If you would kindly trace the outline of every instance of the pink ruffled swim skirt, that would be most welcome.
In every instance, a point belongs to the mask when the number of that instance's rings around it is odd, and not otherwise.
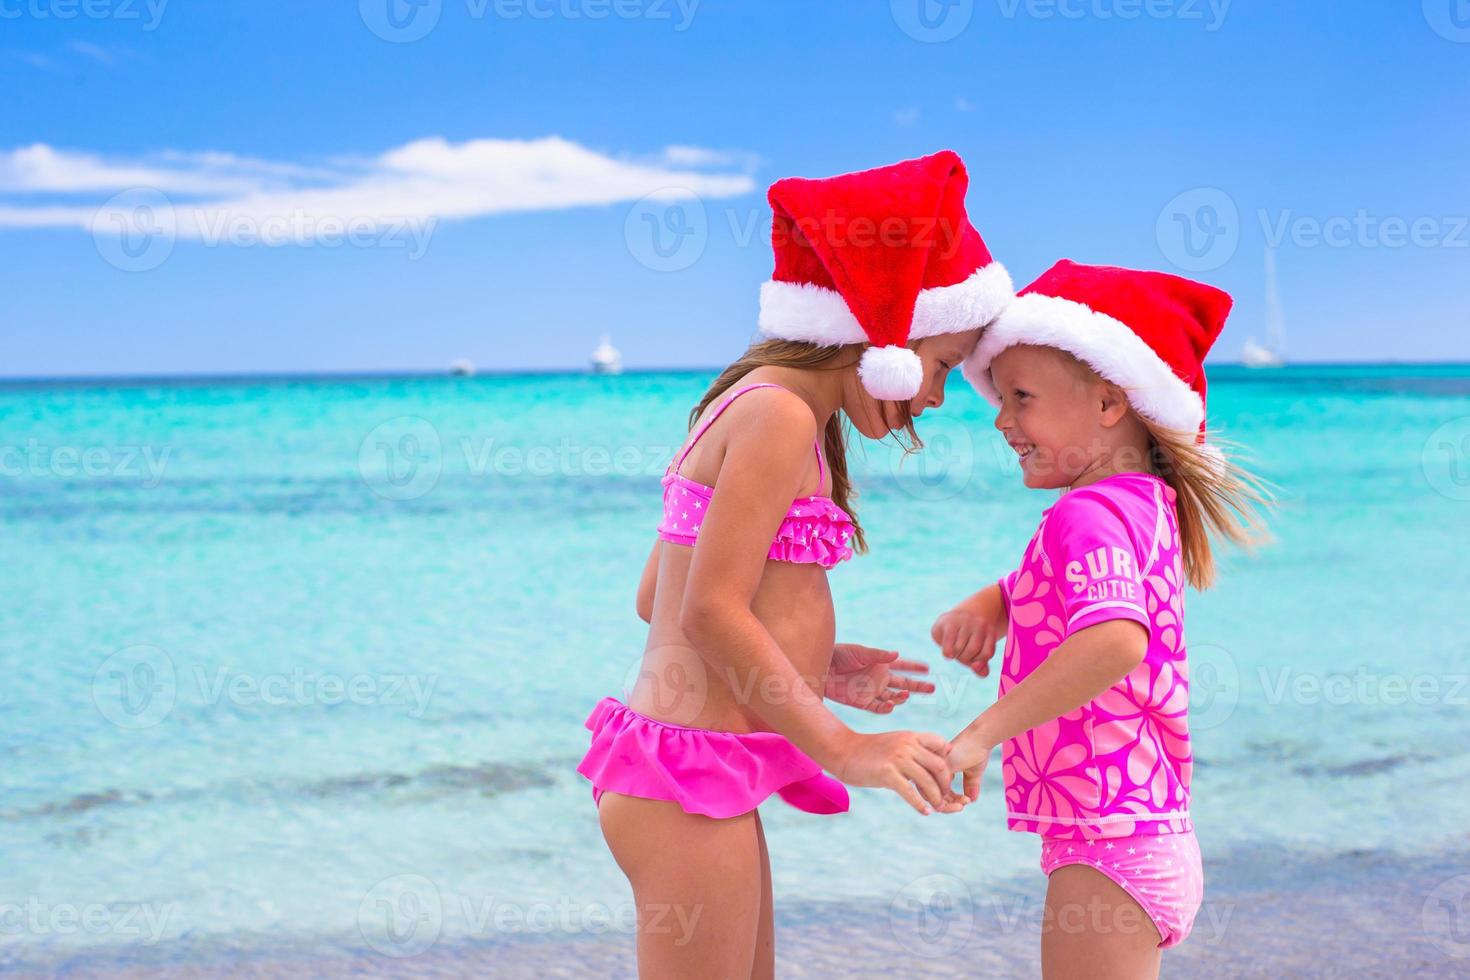
[[[594,802],[606,791],[640,798],[675,802],[688,813],[723,819],[751,812],[774,793],[791,805],[809,813],[828,814],[846,812],[850,806],[847,790],[839,781],[823,773],[819,765],[782,735],[768,732],[732,733],[678,726],[650,719],[608,696],[598,703],[585,723],[592,733],[591,746],[576,770],[592,781]]]

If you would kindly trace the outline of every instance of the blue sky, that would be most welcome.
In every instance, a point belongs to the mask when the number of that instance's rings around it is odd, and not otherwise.
[[[0,374],[9,376],[439,369],[463,356],[487,370],[577,367],[607,331],[633,366],[717,365],[739,353],[754,329],[758,285],[771,272],[763,189],[775,178],[857,170],[951,146],[970,164],[970,215],[1020,285],[1061,257],[1190,273],[1232,291],[1238,305],[1215,356],[1228,361],[1265,328],[1264,251],[1275,240],[1290,357],[1297,360],[1470,360],[1470,126],[1470,2],[1458,0],[1340,5],[1284,0],[418,0],[309,3],[267,0],[0,0],[0,78],[8,95],[0,124]],[[303,210],[314,222],[269,245],[271,209]],[[119,252],[114,220],[171,231]],[[198,208],[214,235],[168,223]],[[352,243],[322,216],[356,223]],[[668,198],[670,186],[693,188],[698,197]]]

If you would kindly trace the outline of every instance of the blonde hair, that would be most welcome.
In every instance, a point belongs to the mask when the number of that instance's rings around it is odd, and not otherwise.
[[[776,366],[808,370],[841,370],[857,365],[863,344],[840,348],[824,347],[808,343],[778,340],[766,340],[754,343],[742,356],[721,372],[689,415],[689,427],[691,431],[709,406],[757,367]],[[848,443],[845,416],[840,412],[834,414],[827,424],[823,440],[824,452],[831,477],[831,499],[853,518],[853,538],[851,545],[855,553],[867,553],[866,539],[853,505],[857,493],[850,480],[847,458]],[[899,411],[900,423],[896,431],[903,431],[909,439],[905,452],[916,452],[923,444],[916,432],[908,403],[893,402]]]
[[[1216,569],[1211,537],[1218,537],[1248,549],[1269,540],[1261,512],[1273,504],[1268,484],[1223,454],[1222,448],[1238,449],[1233,443],[1221,443],[1212,437],[1210,446],[1199,443],[1197,433],[1167,428],[1133,412],[1149,435],[1149,460],[1152,471],[1174,489],[1184,571],[1188,583],[1201,591],[1214,584]]]
[[[1129,405],[1129,413],[1148,434],[1149,443],[1144,463],[1152,474],[1164,480],[1174,491],[1184,573],[1189,584],[1200,591],[1213,586],[1216,570],[1211,538],[1218,537],[1249,550],[1270,540],[1261,512],[1274,504],[1268,483],[1226,456],[1222,450],[1241,451],[1238,445],[1212,436],[1208,445],[1201,443],[1197,432],[1168,428],[1138,413],[1127,387],[1108,380],[1070,351],[1047,347],[1076,366],[1080,378],[1105,383],[1121,391]]]

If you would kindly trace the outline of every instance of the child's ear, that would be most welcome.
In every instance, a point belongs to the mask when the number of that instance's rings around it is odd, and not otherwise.
[[[1102,382],[1100,386],[1100,420],[1104,427],[1113,427],[1126,417],[1130,409],[1130,404],[1125,392],[1118,386],[1110,382]]]

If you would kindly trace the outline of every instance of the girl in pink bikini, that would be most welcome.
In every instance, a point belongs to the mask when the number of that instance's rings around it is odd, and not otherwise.
[[[986,332],[965,366],[966,376],[999,410],[995,424],[1019,455],[1025,486],[1065,491],[1043,516],[1018,569],[941,616],[932,630],[944,653],[985,675],[998,638],[1007,638],[997,701],[954,739],[949,762],[963,773],[964,797],[975,800],[993,747],[1000,745],[1009,828],[1042,836],[1041,869],[1049,876],[1041,964],[1046,978],[1138,978],[1158,975],[1162,950],[1187,936],[1202,898],[1201,858],[1190,815],[1191,752],[1187,726],[1188,680],[1183,618],[1183,586],[1208,587],[1214,576],[1209,533],[1246,544],[1257,524],[1254,507],[1265,502],[1258,484],[1205,441],[1205,356],[1222,328],[1232,302],[1224,292],[1176,276],[1062,262],[1026,288]]]
[[[587,719],[593,742],[578,770],[592,782],[604,839],[632,886],[638,913],[638,969],[642,977],[771,977],[775,969],[770,861],[757,807],[773,794],[807,813],[832,814],[848,809],[846,785],[891,788],[922,813],[957,809],[943,737],[904,731],[869,736],[854,732],[824,705],[823,694],[885,712],[912,690],[933,690],[898,670],[915,667],[862,647],[835,647],[834,609],[826,572],[865,548],[846,470],[844,420],[872,440],[901,430],[914,437],[913,418],[942,404],[947,374],[971,353],[983,328],[1012,296],[1011,283],[965,215],[966,172],[956,154],[944,152],[920,160],[824,180],[786,179],[771,187],[776,273],[761,291],[760,341],[719,376],[691,416],[692,433],[663,480],[664,515],[639,588],[638,610],[651,626],[639,677],[625,705],[605,698]]]

